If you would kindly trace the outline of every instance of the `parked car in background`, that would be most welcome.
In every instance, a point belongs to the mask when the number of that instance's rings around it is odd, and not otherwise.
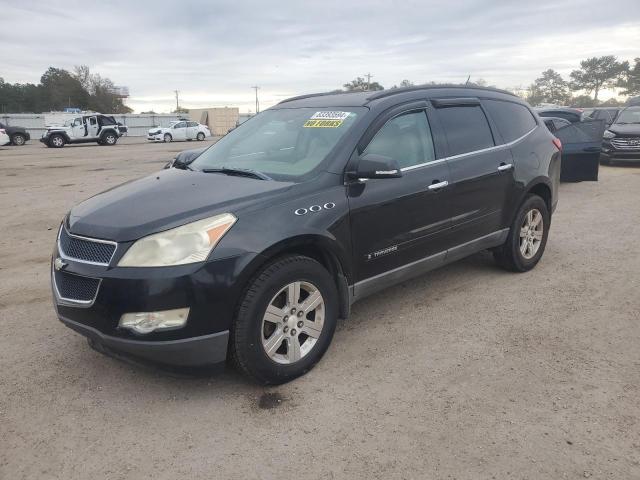
[[[549,130],[552,133],[561,128],[571,124],[568,120],[562,118],[556,117],[543,117],[542,119]]]
[[[11,144],[18,146],[22,146],[30,139],[30,135],[24,127],[14,126],[9,126],[4,124],[0,121],[0,129],[4,129],[7,135],[9,135]]]
[[[186,169],[187,166],[197,158],[200,154],[206,150],[206,148],[197,149],[185,150],[177,154],[176,157],[166,164],[164,168],[172,168]]]
[[[67,144],[88,143],[95,142],[101,145],[115,145],[121,134],[114,117],[100,114],[88,114],[90,115],[79,116],[61,126],[47,126],[47,130],[43,134],[40,141],[48,147],[56,148],[60,148]]]
[[[501,267],[521,273],[534,268],[543,255],[557,199],[562,147],[525,102],[513,94],[493,89],[431,86],[351,93],[306,95],[291,98],[255,116],[197,156],[186,168],[169,168],[98,194],[74,207],[61,223],[52,259],[51,274],[55,309],[61,322],[89,338],[90,345],[100,351],[179,366],[204,366],[223,363],[229,356],[241,371],[262,384],[282,384],[307,372],[322,358],[332,340],[338,318],[348,318],[351,304],[385,288],[488,248]]]
[[[618,115],[614,123],[610,125],[604,134],[601,157],[601,163],[605,164],[609,164],[613,161],[640,161],[640,105],[624,108]]]
[[[195,140],[202,141],[211,136],[210,131],[208,127],[197,122],[185,120],[172,121],[169,127],[156,127],[149,129],[147,139],[151,141],[160,141],[164,142],[181,141],[188,141]]]
[[[12,141],[11,140],[5,129],[0,128],[0,146],[6,145],[10,143]]]
[[[591,119],[594,120],[603,120],[606,127],[612,124],[615,120],[617,116],[622,109],[622,107],[595,107],[597,108],[586,109],[583,113],[583,120]]]
[[[583,115],[583,110],[579,109],[564,107],[544,107],[542,108],[537,108],[535,109],[538,115],[542,117],[553,117],[562,118],[572,123],[581,122]]]

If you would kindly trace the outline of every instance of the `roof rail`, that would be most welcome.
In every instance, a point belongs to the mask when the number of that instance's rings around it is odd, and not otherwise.
[[[331,95],[335,95],[351,93],[363,93],[361,92],[337,91],[333,91],[329,92],[324,92],[308,94],[291,97],[281,101],[278,104],[286,103],[289,102],[308,98],[326,96]]]
[[[367,98],[369,101],[387,97],[392,95],[420,90],[433,89],[448,88],[471,89],[483,90],[506,94],[516,97],[518,96],[513,93],[508,91],[490,87],[484,87],[473,85],[449,84],[430,84],[426,85],[419,85],[408,87],[392,88],[392,89],[377,91],[368,97]]]

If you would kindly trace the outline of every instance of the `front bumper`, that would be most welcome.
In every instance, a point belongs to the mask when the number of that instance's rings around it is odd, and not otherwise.
[[[98,350],[104,353],[112,353],[121,354],[128,358],[144,360],[163,365],[182,367],[197,367],[214,365],[225,361],[229,334],[228,330],[212,334],[178,340],[160,341],[150,341],[136,340],[116,337],[104,334],[96,329],[64,317],[58,316],[63,324],[88,338]]]
[[[107,349],[140,359],[147,360],[169,366],[207,367],[225,360],[230,329],[238,300],[242,294],[242,287],[246,279],[242,273],[255,254],[245,253],[200,263],[173,267],[139,268],[115,266],[129,245],[120,243],[109,265],[90,264],[64,257],[56,244],[53,259],[60,259],[63,263],[52,261],[52,294],[58,318],[67,326]],[[140,334],[119,327],[120,318],[125,313],[164,311],[186,307],[190,309],[186,325],[176,329]],[[74,290],[64,289],[70,276],[97,286],[83,302],[73,299]],[[53,269],[57,263],[59,270]]]
[[[147,140],[152,141],[164,141],[164,139],[163,134],[158,134],[154,135],[149,135],[147,136]]]
[[[601,158],[607,160],[636,161],[640,161],[640,147],[623,148],[617,147],[609,140],[605,140],[602,145]]]

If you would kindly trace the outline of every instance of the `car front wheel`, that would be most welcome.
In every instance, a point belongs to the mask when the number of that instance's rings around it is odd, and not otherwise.
[[[523,202],[518,211],[509,232],[506,242],[494,250],[494,256],[498,264],[509,271],[524,272],[533,269],[541,258],[545,250],[550,224],[550,213],[544,200],[536,195],[528,195]]]
[[[283,257],[266,266],[253,281],[247,290],[237,313],[231,335],[231,357],[242,372],[261,384],[282,384],[308,372],[321,358],[329,346],[335,330],[338,314],[338,296],[335,284],[330,274],[322,265],[310,258],[296,255]]]
[[[168,143],[172,141],[172,137],[171,135],[167,133],[168,134],[164,134],[163,141],[166,143]]]
[[[51,147],[56,148],[60,148],[64,147],[65,143],[65,140],[63,136],[58,134],[53,134],[49,139],[48,145]]]

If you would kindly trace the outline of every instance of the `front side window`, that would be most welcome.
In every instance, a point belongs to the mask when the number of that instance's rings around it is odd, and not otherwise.
[[[259,114],[232,131],[200,155],[189,167],[197,170],[223,168],[250,169],[263,173],[277,180],[299,180],[319,167],[339,141],[352,126],[358,117],[366,111],[365,107],[305,108],[267,110]]]
[[[380,129],[362,154],[375,154],[391,158],[397,161],[401,169],[414,166],[435,160],[433,140],[425,111],[421,110],[400,115],[390,120]]]
[[[484,100],[484,104],[488,111],[498,130],[507,144],[523,136],[532,130],[537,124],[529,109],[523,105],[507,101],[495,100]]]
[[[495,146],[491,131],[485,115],[480,106],[474,105],[464,105],[437,109],[437,114],[442,124],[448,142],[450,155],[457,155],[476,151]]]
[[[96,117],[91,117],[90,120],[90,125],[95,125],[97,124],[97,120]]]
[[[176,124],[175,124],[173,128],[176,129],[180,128],[184,128],[186,127],[186,123],[184,122],[180,122]]]

